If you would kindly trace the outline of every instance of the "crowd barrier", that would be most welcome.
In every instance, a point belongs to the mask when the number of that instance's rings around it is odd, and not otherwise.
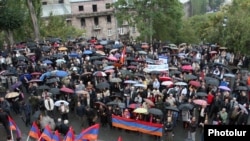
[[[159,136],[161,137],[163,134],[163,125],[161,124],[152,123],[148,122],[142,121],[131,119],[124,118],[119,116],[112,115],[112,125],[115,127],[125,129],[127,130],[140,132],[146,134],[152,135]]]

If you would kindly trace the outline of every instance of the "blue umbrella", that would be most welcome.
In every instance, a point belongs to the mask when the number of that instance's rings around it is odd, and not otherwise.
[[[100,43],[102,45],[107,45],[108,43],[108,41],[106,40],[101,40]]]
[[[43,81],[45,78],[46,76],[47,78],[51,76],[51,72],[47,72],[43,74],[42,74],[39,79]]]
[[[46,64],[52,64],[53,62],[49,60],[44,60],[43,63]]]
[[[68,55],[73,58],[74,57],[78,57],[80,56],[76,53],[72,53]]]
[[[66,71],[58,70],[56,72],[56,76],[60,77],[64,77],[68,76],[68,73]]]
[[[83,54],[88,55],[94,53],[90,50],[85,50],[83,53]]]
[[[22,82],[20,81],[16,82],[15,84],[11,85],[11,87],[13,90],[17,88],[22,85]]]
[[[119,48],[123,46],[119,44],[115,44],[114,43],[113,48]]]
[[[27,80],[31,80],[32,79],[32,75],[30,74],[24,74],[20,76],[20,81],[24,81],[25,76]]]

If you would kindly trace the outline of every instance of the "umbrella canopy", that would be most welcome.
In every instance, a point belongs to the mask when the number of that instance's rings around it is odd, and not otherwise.
[[[183,110],[192,110],[194,107],[194,105],[189,103],[186,103],[179,105],[178,109]]]
[[[110,56],[106,59],[113,61],[118,61],[118,59],[117,58],[113,56]]]
[[[139,87],[146,88],[147,86],[146,85],[137,83],[138,84],[134,84],[134,87]]]
[[[68,93],[74,93],[74,90],[71,89],[66,87],[64,87],[60,89],[60,91]]]
[[[107,70],[113,69],[115,67],[113,66],[107,66],[103,68],[104,71]]]
[[[140,107],[141,105],[142,104],[133,103],[129,105],[128,108],[135,109]]]
[[[237,86],[235,90],[243,91],[247,91],[248,89],[248,87],[244,86]]]
[[[16,82],[15,84],[11,85],[11,87],[13,90],[17,88],[22,85],[22,82],[20,81]]]
[[[248,113],[248,111],[244,105],[240,104],[239,105],[240,109],[246,113],[247,115]]]
[[[177,107],[171,106],[165,106],[165,110],[167,110],[179,112],[179,109]]]
[[[45,60],[44,59],[43,64],[52,64],[53,62],[49,60]]]
[[[160,84],[164,86],[169,86],[175,84],[171,81],[165,81]]]
[[[193,103],[199,105],[203,106],[207,105],[207,101],[200,99],[197,99],[193,100]]]
[[[219,90],[220,89],[227,91],[231,91],[231,89],[226,86],[219,86]]]
[[[139,82],[132,80],[127,80],[125,81],[124,82],[124,83],[129,84],[137,84]]]
[[[208,96],[207,95],[207,93],[203,92],[197,92],[196,95],[202,97]]]
[[[56,125],[55,124],[54,119],[48,116],[43,116],[40,122],[41,128],[44,129],[48,124],[50,128],[52,130],[54,130]]]
[[[52,79],[47,79],[46,82],[47,84],[54,83],[60,81],[56,78],[50,78]]]
[[[118,83],[122,82],[122,79],[120,78],[112,78],[111,77],[110,82],[114,83]]]
[[[145,98],[144,97],[144,101],[151,106],[155,106],[154,102],[149,99]]]
[[[186,86],[188,84],[185,82],[176,82],[175,85],[180,86]]]
[[[38,86],[37,89],[42,90],[49,90],[51,88],[49,86],[45,85],[40,85],[42,86]]]
[[[190,74],[186,75],[185,75],[184,79],[188,81],[191,80],[197,79],[197,76]]]
[[[41,75],[43,73],[39,72],[35,72],[31,73],[31,75]]]
[[[65,47],[59,47],[58,50],[60,51],[64,51],[69,50]]]
[[[42,82],[42,80],[38,79],[33,79],[28,82],[31,83]]]
[[[147,111],[150,113],[154,115],[159,115],[159,116],[163,115],[163,112],[159,109],[155,108],[151,108]]]
[[[94,76],[103,77],[107,76],[108,75],[104,72],[100,71],[97,71],[93,73]]]
[[[77,92],[76,90],[76,94],[89,94],[89,92],[87,91],[82,90],[78,90]]]
[[[60,94],[60,89],[58,88],[52,88],[48,91],[51,93],[57,95],[55,94]]]
[[[64,100],[59,100],[57,101],[56,101],[54,105],[59,107],[61,104],[68,105],[70,104],[66,101]]]
[[[110,87],[109,83],[105,82],[100,82],[102,83],[98,83],[96,86],[96,88],[101,89],[109,88]]]
[[[68,72],[59,70],[56,71],[56,76],[59,77],[64,77],[68,76]]]
[[[112,102],[109,102],[105,105],[111,106],[118,105],[118,102],[114,101],[110,101]]]
[[[148,112],[149,111],[145,108],[137,108],[132,112],[142,114],[147,114]]]
[[[95,104],[100,106],[100,105],[105,107],[107,106],[103,103],[98,101],[99,102],[95,102]]]
[[[70,52],[69,57],[76,58],[74,57],[79,57],[79,54],[75,53],[71,53]]]
[[[201,86],[201,83],[198,81],[190,81],[189,84],[198,88],[199,87]]]
[[[169,77],[168,77],[160,77],[159,80],[162,81],[169,81],[173,79]]]
[[[19,94],[18,92],[9,92],[11,93],[7,93],[5,96],[5,98],[14,98],[20,95]]]
[[[180,68],[183,70],[188,70],[188,71],[193,69],[191,65],[185,65]]]
[[[225,75],[224,73],[224,77],[228,77],[233,78],[235,77],[235,75],[230,73],[226,73]]]
[[[86,50],[82,53],[85,55],[89,55],[93,53],[91,50]]]

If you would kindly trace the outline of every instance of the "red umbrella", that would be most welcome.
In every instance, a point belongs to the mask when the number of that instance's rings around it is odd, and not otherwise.
[[[113,73],[115,71],[112,69],[108,69],[110,70],[105,70],[105,73]]]
[[[189,84],[196,87],[200,87],[201,85],[202,84],[198,81],[190,81]]]
[[[130,66],[129,66],[126,68],[132,69],[136,69],[137,67],[132,65]]]
[[[66,87],[64,87],[60,89],[60,91],[68,93],[74,93],[74,90],[71,89]]]
[[[106,59],[113,61],[118,61],[118,59],[117,58],[113,56],[110,56]]]
[[[142,105],[134,103],[132,105],[131,103],[128,107],[128,108],[135,109],[140,107]]]
[[[41,75],[43,73],[39,72],[35,72],[31,73],[31,75]]]
[[[144,101],[151,106],[155,106],[154,102],[149,99],[145,98],[144,97]]]
[[[96,45],[95,48],[98,49],[102,49],[104,47],[101,45]]]
[[[160,77],[159,80],[162,81],[169,81],[173,79],[169,77],[168,77]]]
[[[184,70],[192,70],[193,69],[191,65],[185,65],[181,67],[183,71]]]
[[[204,106],[207,105],[207,101],[200,99],[196,99],[192,101],[194,102],[193,103],[197,104],[198,105]]]
[[[216,54],[218,52],[216,51],[210,51],[210,54]]]

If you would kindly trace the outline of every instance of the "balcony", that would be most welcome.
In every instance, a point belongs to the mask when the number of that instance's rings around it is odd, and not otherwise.
[[[96,31],[102,30],[100,29],[102,28],[98,25],[94,25],[96,26],[93,26],[93,30]]]
[[[111,11],[103,11],[97,12],[85,13],[81,13],[73,14],[77,17],[75,18],[84,18],[97,17],[104,16],[113,15],[114,14],[114,10],[109,10]]]

